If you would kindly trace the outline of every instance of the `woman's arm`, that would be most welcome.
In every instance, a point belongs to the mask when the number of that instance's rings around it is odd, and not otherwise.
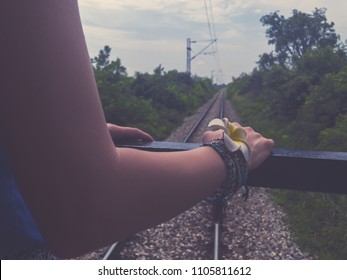
[[[76,0],[24,1],[13,0],[2,3],[0,9],[0,33],[3,37],[0,54],[2,63],[1,83],[0,120],[1,142],[5,145],[21,192],[41,230],[50,249],[58,256],[72,257],[103,246],[176,216],[213,192],[225,179],[226,174],[223,162],[213,150],[206,147],[187,152],[169,153],[152,153],[141,151],[115,148],[104,118],[83,34]]]
[[[205,148],[185,153],[157,154],[114,148],[100,103],[78,13],[77,1],[42,1],[9,1],[1,5],[1,33],[3,37],[1,54],[4,72],[1,76],[1,97],[0,108],[2,141],[7,150],[21,191],[50,248],[59,256],[71,257],[124,238],[137,231],[169,219],[190,207],[213,191],[224,179],[225,173],[222,162],[212,150]]]

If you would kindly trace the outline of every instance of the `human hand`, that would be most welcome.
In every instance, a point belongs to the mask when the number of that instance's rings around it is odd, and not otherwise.
[[[147,133],[137,128],[130,127],[126,127],[115,125],[116,124],[107,123],[107,126],[111,135],[112,139],[116,142],[125,141],[140,141],[149,142],[154,141],[153,137]]]
[[[247,138],[247,142],[250,152],[250,157],[248,163],[249,170],[255,169],[269,156],[274,145],[274,140],[263,137],[260,133],[256,132],[250,127],[243,127],[238,123],[234,122],[232,125],[243,128],[247,135],[246,140]],[[204,143],[210,142],[217,139],[223,139],[224,131],[221,129],[214,131],[208,131],[204,133],[203,138]]]
[[[269,156],[274,145],[274,141],[271,139],[266,138],[259,133],[253,130],[253,128],[249,127],[243,127],[238,123],[235,122],[231,124],[235,125],[234,126],[243,128],[246,132],[247,134],[247,143],[250,149],[249,171],[256,168]]]

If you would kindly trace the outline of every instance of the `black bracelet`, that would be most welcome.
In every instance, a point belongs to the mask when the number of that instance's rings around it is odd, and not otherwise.
[[[219,139],[208,143],[203,144],[203,146],[207,146],[212,148],[216,151],[223,161],[226,168],[227,174],[227,180],[222,186],[218,188],[214,194],[206,199],[207,201],[211,202],[222,199],[235,194],[241,187],[245,185],[247,178],[248,170],[246,161],[244,156],[240,150],[234,152],[230,152],[225,146],[223,140]],[[245,199],[246,200],[248,196],[248,188],[246,188]]]

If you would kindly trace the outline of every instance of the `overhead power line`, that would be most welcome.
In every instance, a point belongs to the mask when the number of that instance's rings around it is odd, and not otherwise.
[[[223,76],[219,61],[217,49],[217,39],[213,13],[212,3],[211,0],[204,0],[204,4],[207,22],[209,35],[209,40],[195,41],[197,40],[191,40],[191,38],[187,38],[187,66],[186,70],[187,74],[191,75],[191,61],[201,54],[210,54],[214,56],[215,63],[218,70],[212,70],[211,73],[221,73],[215,78],[219,81],[223,82]],[[199,51],[196,54],[192,55],[192,43],[199,43],[201,42],[207,42],[207,44]],[[213,74],[212,77],[213,80]]]
[[[207,6],[207,2],[208,1],[204,0],[205,9],[207,21],[210,36],[210,40],[212,41],[217,39],[215,38],[217,38],[215,29],[213,13],[212,8],[211,0],[209,0],[209,7]],[[213,46],[212,44],[212,49],[215,50],[214,47],[215,49],[216,44],[214,44]]]

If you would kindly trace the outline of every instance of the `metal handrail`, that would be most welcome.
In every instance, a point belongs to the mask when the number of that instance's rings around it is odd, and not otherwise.
[[[247,185],[283,189],[289,189],[318,192],[347,194],[347,152],[309,151],[283,149],[275,148],[270,155],[261,166],[249,173]],[[190,143],[168,142],[155,141],[153,142],[140,142],[117,145],[118,146],[157,152],[169,152],[190,150],[200,147],[200,144]]]

